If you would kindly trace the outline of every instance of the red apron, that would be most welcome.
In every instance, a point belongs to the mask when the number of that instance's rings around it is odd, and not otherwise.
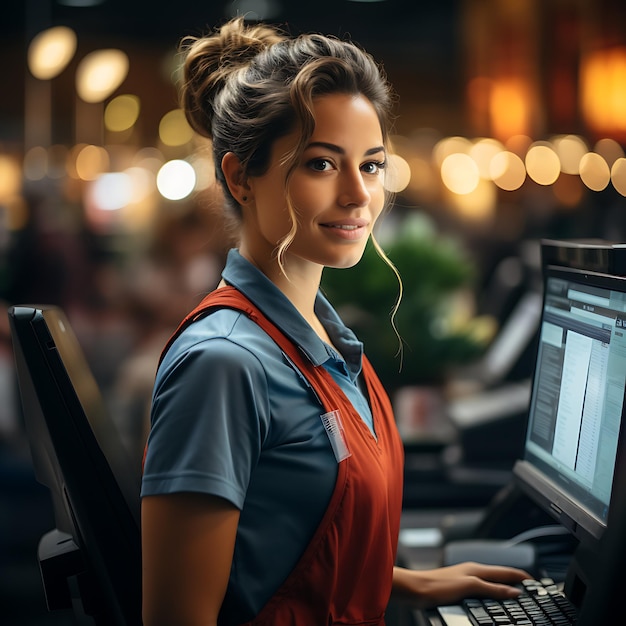
[[[206,296],[199,306],[186,317],[163,350],[163,355],[183,328],[212,309],[227,307],[242,311],[268,333],[308,380],[318,396],[326,412],[339,411],[349,456],[339,463],[336,484],[325,515],[301,558],[289,576],[249,626],[320,626],[328,624],[355,625],[384,625],[384,613],[390,596],[401,514],[404,452],[387,395],[367,358],[363,357],[363,370],[374,420],[376,439],[324,366],[315,366],[301,354],[300,350],[240,292],[232,287],[222,287]]]

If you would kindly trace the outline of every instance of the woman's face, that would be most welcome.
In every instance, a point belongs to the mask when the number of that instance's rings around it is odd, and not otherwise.
[[[372,104],[365,97],[343,94],[333,94],[316,99],[314,105],[315,129],[290,180],[289,190],[297,218],[297,232],[284,257],[285,269],[306,263],[339,268],[354,266],[361,257],[372,229],[384,206],[383,177],[386,157],[380,123]],[[286,168],[282,163],[284,156],[296,146],[298,135],[294,132],[277,140],[272,149],[269,169],[263,176],[248,178],[253,202],[244,222],[244,236],[254,255],[263,252],[275,255],[276,247],[292,227],[284,192]]]

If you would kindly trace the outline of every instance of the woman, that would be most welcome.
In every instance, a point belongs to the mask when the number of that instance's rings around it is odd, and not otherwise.
[[[388,400],[359,343],[318,290],[324,266],[344,268],[357,264],[385,203],[383,183],[392,96],[388,85],[372,58],[352,44],[317,35],[288,38],[269,26],[248,26],[238,18],[211,35],[187,42],[182,100],[193,129],[212,140],[217,173],[227,203],[241,219],[240,245],[229,253],[220,287],[185,320],[164,351],[154,387],[151,432],[146,453],[142,493],[144,625],[168,624],[384,624],[384,612],[392,591],[423,605],[453,601],[467,595],[516,596],[514,585],[529,575],[519,570],[470,563],[431,571],[411,571],[394,566],[402,500],[402,449]]]

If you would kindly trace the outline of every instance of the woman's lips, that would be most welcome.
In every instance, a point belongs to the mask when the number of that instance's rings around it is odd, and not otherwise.
[[[334,235],[343,239],[352,240],[360,238],[363,234],[368,224],[367,220],[361,219],[357,219],[353,220],[346,220],[324,223],[320,225]]]

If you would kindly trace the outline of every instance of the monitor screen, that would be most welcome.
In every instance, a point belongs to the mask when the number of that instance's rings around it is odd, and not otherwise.
[[[623,414],[626,382],[626,278],[564,268],[546,267],[544,278],[544,294],[540,331],[523,456],[514,466],[514,475],[521,488],[536,502],[551,514],[579,540],[591,546],[596,545],[607,525]]]

